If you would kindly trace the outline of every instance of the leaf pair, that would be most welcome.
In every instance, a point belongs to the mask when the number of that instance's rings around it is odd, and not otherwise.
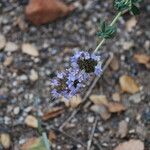
[[[106,25],[105,21],[103,21],[100,26],[100,30],[97,34],[98,36],[105,39],[109,39],[114,37],[116,33],[117,29],[115,26]]]
[[[139,9],[136,5],[132,4],[130,11],[135,15],[139,15],[140,14],[140,10]]]
[[[119,11],[129,10],[131,12],[135,15],[138,15],[140,12],[139,8],[134,4],[141,2],[143,0],[114,0],[114,7]]]

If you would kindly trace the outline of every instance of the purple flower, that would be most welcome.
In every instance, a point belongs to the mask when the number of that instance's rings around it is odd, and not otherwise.
[[[102,72],[101,66],[98,66],[98,64],[95,68],[95,72],[94,70],[95,75],[99,76]]]
[[[67,83],[66,85],[67,78],[67,74],[64,72],[60,72],[62,73],[58,73],[56,78],[52,80],[51,81],[51,85],[53,89],[51,92],[54,97],[58,97],[62,95],[64,95],[62,94],[67,92]]]
[[[57,97],[64,96],[65,98],[69,98],[75,95],[81,91],[83,87],[85,87],[87,79],[88,79],[88,77],[85,73],[84,71],[78,71],[80,70],[70,68],[70,69],[65,72],[58,73],[56,78],[51,81],[52,89],[51,94],[52,92],[52,94],[55,98]]]
[[[51,81],[52,89],[52,91],[51,92],[54,97],[58,97],[63,96],[68,99],[73,96],[79,93],[87,84],[90,79],[91,75],[95,74],[96,76],[100,75],[102,71],[101,62],[101,57],[97,55],[93,54],[91,54],[88,52],[80,51],[82,52],[76,52],[74,56],[72,57],[71,58],[71,67],[67,70],[64,72],[62,72],[58,73],[56,78]]]
[[[87,73],[86,75],[84,71],[80,71],[77,69],[70,69],[69,71],[67,84],[69,89],[70,89],[70,94],[72,95],[76,95],[81,89],[82,91],[82,88],[86,86],[86,82],[88,78]]]
[[[83,71],[84,69],[85,73],[89,74],[94,73],[96,75],[100,75],[100,74],[102,71],[101,62],[100,64],[101,58],[101,57],[94,54],[90,54],[89,52],[80,51],[82,52],[76,52],[74,56],[72,57],[71,58],[71,66],[75,69]]]

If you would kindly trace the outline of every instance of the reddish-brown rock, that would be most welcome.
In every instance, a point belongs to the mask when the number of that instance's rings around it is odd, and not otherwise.
[[[33,24],[38,25],[44,24],[49,22],[54,21],[59,18],[65,16],[74,10],[76,8],[72,5],[68,5],[68,6],[62,2],[58,0],[30,0],[29,4],[26,6],[25,11],[26,16],[28,20],[30,20]]]

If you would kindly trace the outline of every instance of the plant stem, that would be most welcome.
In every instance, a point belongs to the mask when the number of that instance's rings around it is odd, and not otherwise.
[[[111,26],[113,26],[118,20],[122,14],[122,12],[119,12],[113,20],[110,25]]]
[[[51,150],[50,145],[50,143],[47,136],[45,132],[43,132],[42,134],[44,145],[45,143],[46,150]]]
[[[106,39],[103,38],[99,44],[94,51],[94,53],[96,53],[105,41]]]
[[[111,23],[110,26],[113,26],[118,20],[122,14],[122,12],[119,12],[115,17]],[[94,51],[95,54],[106,40],[104,37]]]
[[[40,135],[41,135],[46,148],[46,150],[51,150],[51,148],[49,140],[45,132],[44,132],[42,127],[40,118],[39,118],[37,110],[38,110],[39,98],[40,97],[36,97],[34,103],[34,105],[36,109],[36,117],[38,121],[38,131]]]

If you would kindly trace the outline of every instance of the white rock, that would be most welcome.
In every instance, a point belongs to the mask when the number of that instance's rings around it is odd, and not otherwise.
[[[87,119],[89,123],[93,123],[95,118],[93,117],[95,116],[91,116],[87,118]]]
[[[25,81],[29,78],[25,75],[22,75],[17,78],[17,79],[21,81]]]
[[[128,132],[128,124],[125,120],[121,120],[123,121],[119,122],[118,135],[122,138],[126,137],[126,136]]]
[[[9,52],[13,52],[18,50],[19,46],[18,48],[18,45],[12,42],[7,42],[5,47],[5,51]]]
[[[98,114],[100,114],[101,118],[104,120],[108,120],[111,116],[111,115],[108,111],[106,107],[102,105],[92,105],[90,109],[92,111]]]
[[[4,123],[7,125],[11,123],[11,119],[9,117],[5,116],[4,119]]]
[[[30,73],[30,76],[29,77],[31,81],[35,81],[38,80],[38,73],[34,70],[32,69]]]
[[[23,45],[22,43],[22,52],[31,56],[37,57],[38,55],[39,57],[39,53],[36,47],[28,43],[24,43]]]
[[[146,42],[145,40],[144,47],[144,48],[148,50],[149,48],[150,50],[150,41],[148,39]]]
[[[2,145],[4,149],[9,149],[11,144],[11,142],[10,135],[6,133],[2,133],[1,135],[0,133],[0,142]]]
[[[117,93],[113,93],[112,96],[113,101],[118,102],[120,102],[121,98],[119,93],[115,92]]]
[[[24,112],[29,113],[33,108],[34,107],[30,106],[26,108],[25,107]]]
[[[3,65],[7,67],[7,66],[11,65],[12,61],[13,61],[13,57],[11,56],[10,56],[6,58],[3,64]]]
[[[101,133],[105,131],[104,127],[100,126],[99,125],[98,129]]]
[[[13,111],[15,115],[18,115],[20,111],[20,108],[19,107],[15,107]]]
[[[135,44],[131,41],[126,42],[128,41],[124,42],[123,45],[123,49],[126,50],[130,50],[134,45]]]
[[[129,19],[126,23],[126,29],[129,33],[130,32],[133,30],[137,23],[137,21],[135,17],[133,17]]]
[[[26,141],[26,139],[22,139],[20,140],[19,141],[20,146],[21,145],[25,143]]]
[[[137,93],[129,97],[129,100],[135,103],[140,103],[142,99],[141,98],[141,94],[139,93]]]
[[[0,50],[1,50],[5,47],[6,43],[6,39],[4,35],[0,34]]]
[[[25,120],[25,124],[30,127],[35,128],[39,127],[38,126],[38,120],[33,116],[32,115],[28,115]]]

